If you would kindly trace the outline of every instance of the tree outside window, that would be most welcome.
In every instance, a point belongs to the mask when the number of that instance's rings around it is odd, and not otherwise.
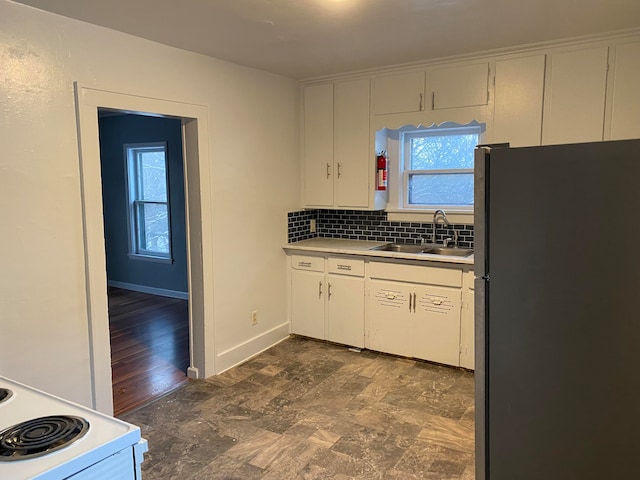
[[[465,208],[473,208],[474,160],[474,150],[479,141],[481,127],[464,127],[460,128],[436,128],[403,133],[404,157],[403,182],[403,195],[405,207],[442,207],[449,206]]]
[[[127,170],[130,242],[130,255],[156,258],[169,259],[171,252],[167,160],[167,149],[165,143],[150,143],[146,144],[125,145],[127,164]]]

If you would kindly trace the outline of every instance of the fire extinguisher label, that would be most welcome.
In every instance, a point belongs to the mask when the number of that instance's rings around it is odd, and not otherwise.
[[[377,165],[377,169],[376,190],[386,190],[387,186],[387,170],[388,162],[384,151],[377,156],[376,161]]]
[[[378,179],[377,184],[378,190],[386,190],[387,182],[387,171],[385,170],[378,170]]]

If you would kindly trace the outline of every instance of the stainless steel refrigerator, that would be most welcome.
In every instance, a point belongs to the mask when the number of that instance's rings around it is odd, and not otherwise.
[[[509,149],[507,145],[477,147],[475,161],[476,384],[476,480],[591,480],[640,479],[640,140],[631,140]]]

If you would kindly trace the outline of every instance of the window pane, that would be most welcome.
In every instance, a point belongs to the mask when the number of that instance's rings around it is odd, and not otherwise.
[[[139,153],[139,166],[141,175],[140,180],[140,200],[167,202],[166,174],[166,165],[164,152],[155,151],[145,152],[143,151]]]
[[[472,172],[468,174],[459,174],[411,175],[409,178],[409,204],[414,205],[458,205],[463,206],[473,205],[474,185],[474,176]]]
[[[169,255],[169,231],[168,212],[166,204],[151,204],[142,203],[138,204],[140,235],[140,250],[155,252]]]
[[[452,134],[450,135],[443,135],[416,137],[410,139],[410,170],[453,169],[462,169],[473,168],[474,164],[474,150],[478,142],[478,134]]]

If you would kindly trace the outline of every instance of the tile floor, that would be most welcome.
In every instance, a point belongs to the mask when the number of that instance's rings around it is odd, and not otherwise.
[[[140,426],[150,446],[143,467],[143,480],[168,479],[263,479],[276,480],[299,479],[393,479],[474,480],[474,393],[472,372],[367,351],[353,352],[342,346],[298,337],[292,337],[249,361],[218,376],[199,381],[193,381],[166,396],[121,418]]]

